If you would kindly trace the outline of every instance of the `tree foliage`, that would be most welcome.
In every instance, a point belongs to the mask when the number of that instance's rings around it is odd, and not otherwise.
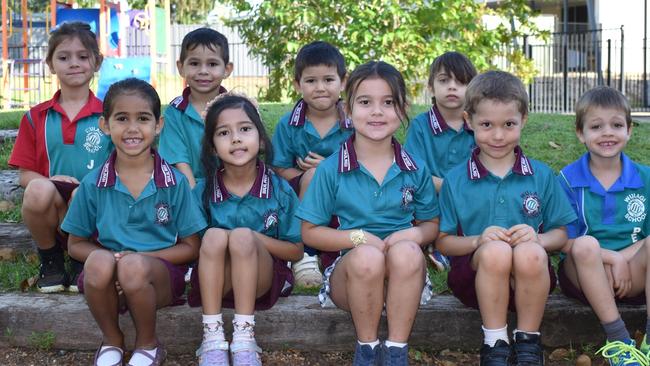
[[[274,101],[281,100],[294,95],[291,87],[294,57],[301,46],[315,40],[327,41],[339,47],[350,69],[371,59],[380,59],[391,63],[401,70],[415,93],[422,88],[427,77],[428,67],[436,56],[448,50],[455,50],[467,54],[480,71],[493,68],[498,57],[507,59],[511,65],[510,70],[525,78],[533,74],[532,64],[522,54],[520,49],[509,48],[515,38],[524,34],[539,34],[538,29],[529,21],[532,11],[525,0],[502,1],[496,10],[474,0],[369,0],[365,1],[349,0],[328,1],[312,0],[264,0],[252,6],[247,0],[225,0],[241,14],[238,18],[225,19],[226,24],[237,28],[254,55],[260,56],[270,70],[270,86],[263,98]],[[506,22],[493,29],[489,29],[482,20],[485,15],[503,16]],[[513,31],[510,26],[511,19],[518,28]]]

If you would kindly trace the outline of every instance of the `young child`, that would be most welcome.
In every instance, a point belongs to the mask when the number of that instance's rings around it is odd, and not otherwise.
[[[566,256],[560,264],[558,275],[561,288],[565,294],[591,306],[604,328],[608,342],[601,350],[603,356],[609,359],[611,365],[647,365],[647,356],[650,350],[645,336],[640,347],[641,353],[637,350],[617,309],[617,302],[639,305],[645,305],[650,283],[648,267],[650,260],[650,247],[647,236],[650,232],[650,218],[646,201],[650,198],[650,169],[631,160],[623,152],[632,132],[630,107],[625,97],[617,90],[607,87],[598,87],[585,93],[576,104],[576,132],[578,139],[587,147],[587,152],[581,158],[562,169],[558,178],[579,219],[568,225],[569,240],[564,250]],[[650,312],[646,332],[650,332]]]
[[[528,116],[528,98],[522,82],[511,74],[500,71],[490,71],[474,78],[467,87],[464,115],[474,133],[476,146],[464,164],[451,169],[445,178],[440,195],[441,216],[440,233],[435,245],[443,254],[452,256],[448,284],[454,295],[465,305],[479,309],[483,323],[484,344],[480,352],[481,365],[543,365],[544,360],[539,331],[548,294],[555,286],[555,277],[546,252],[560,249],[566,242],[565,226],[576,218],[550,168],[540,162],[527,158],[519,145],[520,137]],[[506,322],[508,309],[517,310],[517,327],[514,331],[514,345],[510,348]]]
[[[67,235],[59,231],[59,226],[67,210],[70,197],[82,178],[106,159],[112,149],[110,139],[101,132],[98,121],[102,111],[102,104],[89,89],[89,85],[102,60],[95,35],[88,24],[80,22],[61,23],[50,33],[46,62],[51,72],[57,76],[60,88],[51,99],[30,109],[22,118],[17,139],[8,164],[20,168],[20,185],[25,188],[22,209],[23,219],[37,246],[40,262],[39,277],[36,284],[39,292],[62,292],[66,287],[73,292],[77,292],[76,279],[83,265],[73,260],[71,264],[72,273],[66,274],[63,251],[67,248]]]
[[[153,87],[141,80],[131,78],[113,84],[105,95],[103,117],[99,120],[103,131],[111,137],[116,149],[104,164],[83,179],[62,225],[62,229],[70,234],[68,246],[70,255],[85,264],[77,285],[84,294],[89,307],[103,335],[102,343],[95,356],[94,366],[121,365],[124,349],[124,336],[119,327],[118,314],[129,310],[136,329],[135,349],[128,364],[134,366],[161,365],[166,354],[156,337],[156,309],[172,304],[177,304],[184,293],[186,264],[197,258],[200,243],[197,233],[206,226],[186,178],[161,158],[152,146],[163,125],[160,115],[160,101]]]
[[[345,60],[337,48],[327,42],[315,41],[302,47],[295,58],[294,86],[302,96],[291,111],[282,117],[277,125],[273,136],[274,156],[272,163],[274,169],[279,175],[288,180],[301,199],[313,176],[314,170],[322,160],[336,151],[339,147],[352,133],[351,122],[346,118],[340,98],[346,74]],[[293,264],[293,269],[296,280],[296,284],[309,287],[321,285],[322,279],[315,250],[306,246],[306,252],[301,260]]]
[[[463,107],[465,100],[465,92],[467,85],[477,73],[475,67],[466,56],[458,52],[447,52],[435,58],[430,68],[428,84],[428,88],[433,95],[433,104],[430,110],[417,116],[408,129],[405,146],[408,151],[422,158],[431,173],[436,190],[439,192],[444,178],[450,169],[466,161],[469,156],[474,145],[474,138],[463,117]]]
[[[293,280],[287,261],[302,258],[303,248],[300,237],[300,221],[294,216],[300,200],[286,181],[273,173],[268,164],[273,154],[271,145],[256,107],[250,100],[242,96],[226,94],[219,97],[207,110],[205,136],[201,158],[207,177],[195,186],[195,196],[199,196],[210,226],[202,238],[198,268],[192,272],[190,306],[203,306],[203,342],[197,353],[200,366],[228,365],[228,343],[225,339],[221,307],[234,307],[233,335],[230,347],[234,365],[261,365],[260,350],[254,338],[254,310],[263,310],[271,308],[280,296],[289,296]]]
[[[325,272],[325,279],[319,298],[324,306],[330,299],[337,307],[350,311],[358,339],[353,365],[374,365],[376,361],[386,365],[406,365],[408,361],[407,341],[420,303],[428,301],[431,293],[422,246],[432,243],[438,232],[438,203],[430,174],[421,160],[411,157],[400,145],[394,137],[395,132],[407,117],[406,87],[401,74],[392,66],[381,61],[367,63],[356,68],[352,73],[346,86],[346,106],[356,132],[340,146],[338,152],[321,162],[296,216],[303,220],[302,235],[304,242],[320,250],[341,251],[341,255]],[[384,305],[388,321],[388,338],[381,346],[378,338],[378,327]],[[340,223],[338,230],[327,226],[332,215],[338,216]]]
[[[197,178],[204,177],[200,161],[201,142],[203,137],[204,125],[202,114],[206,107],[207,103],[226,90],[221,84],[233,71],[233,65],[229,60],[228,40],[224,35],[210,28],[200,28],[186,34],[181,45],[181,51],[177,66],[180,76],[184,78],[187,85],[181,96],[177,97],[170,102],[170,108],[166,108],[164,113],[165,125],[160,137],[160,153],[163,158],[172,164],[188,178],[191,187],[195,186]]]

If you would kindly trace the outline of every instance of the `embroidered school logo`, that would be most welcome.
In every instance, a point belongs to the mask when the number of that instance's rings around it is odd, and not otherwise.
[[[646,199],[643,195],[637,194],[629,194],[624,200],[627,204],[627,212],[625,218],[630,222],[640,222],[645,220],[646,214],[646,210],[645,203]]]
[[[95,153],[101,149],[102,147],[101,143],[104,135],[102,131],[97,127],[88,127],[85,131],[86,135],[85,140],[83,147],[90,153]]]
[[[165,203],[160,203],[156,205],[156,224],[163,225],[165,225],[169,223],[171,218],[170,219],[170,214],[169,205]]]
[[[401,206],[403,210],[407,210],[409,208],[409,204],[413,201],[414,197],[415,187],[411,185],[406,185],[408,186],[403,186],[401,189],[402,195]]]
[[[523,202],[522,206],[523,212],[527,217],[536,217],[540,214],[540,210],[541,206],[539,196],[535,193],[525,192],[520,196],[523,198]]]
[[[278,221],[278,215],[276,211],[270,210],[265,213],[264,220],[264,230],[266,231],[273,227],[277,225]]]

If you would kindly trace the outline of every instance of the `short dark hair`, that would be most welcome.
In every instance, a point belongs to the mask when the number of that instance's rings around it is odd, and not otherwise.
[[[619,90],[606,86],[599,86],[585,92],[579,99],[576,104],[576,117],[575,119],[576,131],[582,131],[584,124],[584,118],[589,109],[597,106],[603,108],[617,109],[624,112],[628,131],[632,124],[631,109],[627,99]]]
[[[149,102],[153,114],[157,123],[161,115],[161,104],[160,99],[156,91],[148,82],[135,78],[127,78],[111,85],[106,94],[103,103],[103,117],[107,120],[109,119],[113,111],[114,100],[119,96],[126,94],[137,94]]]
[[[394,66],[382,61],[370,61],[354,69],[351,74],[345,86],[346,106],[351,113],[353,106],[353,102],[354,96],[361,82],[368,79],[382,79],[388,84],[391,90],[395,109],[401,121],[408,120],[407,110],[409,105],[406,95],[406,88],[404,79],[402,75]]]
[[[335,46],[323,41],[315,41],[304,46],[300,49],[296,57],[294,71],[294,77],[295,81],[299,81],[305,68],[312,66],[316,66],[323,65],[336,67],[339,78],[343,80],[346,74],[346,69],[345,60],[342,54]]]
[[[449,51],[435,58],[429,69],[429,74],[428,85],[433,88],[434,79],[436,74],[443,70],[448,74],[452,74],[460,83],[467,85],[477,74],[477,70],[470,60],[464,54],[454,51]]]
[[[182,40],[181,49],[179,60],[182,64],[187,57],[187,53],[199,46],[203,46],[215,52],[221,52],[221,57],[225,64],[229,64],[229,51],[227,38],[221,33],[213,29],[205,27],[202,27],[194,30],[186,34]]]
[[[505,103],[515,101],[518,105],[518,109],[522,116],[528,115],[528,106],[529,104],[527,92],[521,80],[515,76],[505,71],[489,71],[478,75],[472,79],[467,88],[465,98],[464,110],[470,115],[476,114],[476,108],[481,101],[485,99],[493,100]]]
[[[96,67],[101,63],[102,59],[96,37],[95,33],[93,33],[89,24],[84,22],[75,21],[73,22],[64,22],[56,26],[50,33],[48,41],[48,48],[46,56],[46,63],[51,66],[53,55],[57,47],[64,41],[71,38],[77,38],[88,52],[90,52],[93,66]]]

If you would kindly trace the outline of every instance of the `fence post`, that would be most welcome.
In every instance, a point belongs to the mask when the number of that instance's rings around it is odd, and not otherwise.
[[[624,27],[625,26],[621,25],[621,48],[620,53],[621,51],[620,60],[620,89],[621,93],[625,94],[625,86],[624,65]]]
[[[611,39],[607,39],[607,86],[611,86]]]
[[[568,106],[568,40],[568,36],[565,32],[562,37],[563,41],[563,112],[567,112]]]

